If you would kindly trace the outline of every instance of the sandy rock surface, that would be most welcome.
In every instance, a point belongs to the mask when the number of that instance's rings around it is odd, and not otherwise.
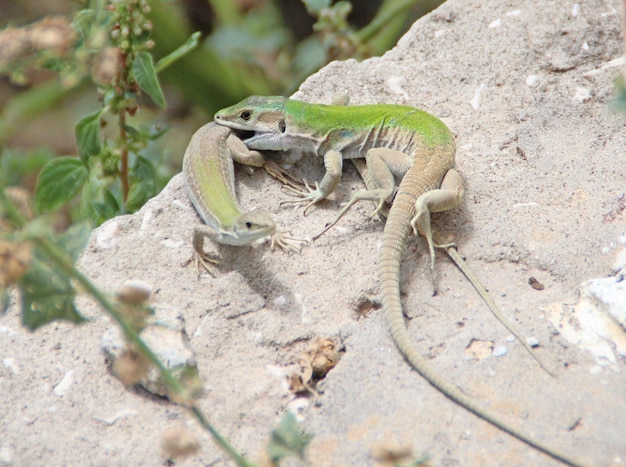
[[[626,460],[626,366],[619,334],[601,334],[606,325],[602,314],[580,317],[579,290],[581,282],[610,275],[613,263],[626,242],[626,134],[623,117],[608,110],[623,48],[618,0],[558,1],[450,1],[415,24],[394,49],[381,58],[332,64],[307,80],[296,96],[307,101],[331,102],[335,96],[350,94],[352,104],[391,102],[418,106],[442,118],[457,137],[457,166],[467,185],[461,208],[434,216],[436,232],[452,238],[509,319],[540,344],[536,351],[558,377],[547,376],[490,313],[471,287],[444,255],[439,254],[435,279],[440,293],[433,297],[424,239],[410,239],[402,269],[403,298],[410,334],[430,363],[466,393],[539,438],[596,465],[622,465]],[[175,176],[164,191],[134,215],[115,218],[96,230],[80,262],[81,269],[105,290],[116,291],[129,279],[144,280],[154,288],[152,303],[184,325],[206,390],[199,403],[217,427],[251,459],[260,459],[269,434],[285,410],[294,410],[314,437],[307,454],[315,466],[373,466],[372,451],[408,447],[416,457],[429,454],[433,466],[524,465],[545,466],[557,463],[473,416],[438,393],[406,364],[393,345],[377,304],[377,257],[383,222],[367,219],[372,208],[367,202],[353,209],[336,228],[296,256],[270,250],[267,243],[243,248],[221,247],[222,265],[216,276],[197,276],[193,267],[180,266],[191,255],[191,229],[199,220],[187,198],[181,176]],[[110,323],[88,299],[78,303],[92,322],[79,328],[58,322],[31,335],[20,327],[16,306],[0,319],[0,393],[0,462],[16,465],[164,465],[158,442],[163,430],[184,425],[197,434],[202,451],[176,465],[230,465],[228,460],[182,408],[139,390],[127,390],[108,372],[99,343]],[[289,195],[262,171],[236,170],[241,206],[271,210],[280,227],[302,237],[318,231],[361,184],[354,168],[346,164],[343,182],[335,194],[305,218],[300,209],[278,207]],[[342,350],[339,364],[317,385],[317,397],[295,397],[285,378],[318,339],[333,339]],[[324,173],[321,160],[307,158],[295,163],[294,173],[315,181]],[[543,291],[528,285],[531,277],[543,286]]]

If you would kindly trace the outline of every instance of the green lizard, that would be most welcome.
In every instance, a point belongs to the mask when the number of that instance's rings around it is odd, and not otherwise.
[[[486,421],[555,459],[570,465],[581,465],[578,461],[533,438],[474,401],[434,371],[412,342],[404,322],[400,293],[400,265],[403,249],[411,230],[418,231],[427,239],[433,268],[436,247],[446,247],[433,243],[429,213],[452,209],[460,204],[463,192],[462,180],[454,168],[455,143],[453,136],[443,122],[428,113],[412,107],[386,104],[353,106],[310,104],[278,96],[272,97],[252,96],[237,104],[215,113],[215,122],[235,130],[255,132],[243,141],[249,149],[281,151],[297,150],[323,157],[326,172],[320,183],[300,193],[307,209],[333,192],[341,178],[343,159],[366,158],[370,188],[356,192],[331,225],[335,223],[351,205],[361,200],[371,200],[378,203],[374,215],[393,200],[384,230],[379,263],[380,284],[383,310],[394,341],[400,351],[418,373],[449,398]],[[402,180],[396,187],[396,178]]]
[[[263,237],[272,236],[272,245],[276,245],[289,251],[297,250],[302,241],[276,232],[276,227],[271,214],[264,210],[255,210],[243,213],[236,199],[233,160],[248,165],[259,167],[267,167],[264,158],[258,151],[250,151],[230,129],[211,122],[200,128],[192,137],[183,158],[183,171],[187,192],[196,210],[206,225],[199,225],[194,228],[193,245],[196,259],[209,271],[208,263],[218,263],[217,256],[204,252],[204,238],[208,237],[220,243],[237,246],[247,245]],[[267,171],[285,181],[278,173],[280,169],[271,169]]]

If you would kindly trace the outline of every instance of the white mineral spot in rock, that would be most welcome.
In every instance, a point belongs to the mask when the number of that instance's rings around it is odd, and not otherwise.
[[[282,378],[285,374],[284,370],[280,367],[275,365],[271,365],[267,364],[269,365],[265,365],[266,370],[268,370],[268,373],[274,377],[278,378]]]
[[[575,91],[574,100],[576,100],[580,102],[584,102],[590,99],[591,97],[591,93],[588,89],[578,86],[577,86]]]
[[[596,375],[594,374],[598,374],[602,372],[602,367],[598,365],[596,365],[590,368],[590,373]]]
[[[282,296],[277,297],[273,302],[274,306],[279,307],[284,307],[287,302],[287,301],[286,297],[281,295]]]
[[[392,93],[403,96],[403,97],[407,98],[408,96],[407,92],[402,87],[406,85],[407,81],[404,77],[394,76],[389,78],[386,82],[390,89]]]
[[[626,270],[626,249],[622,249],[617,255],[616,259],[613,265],[612,266],[612,270],[616,273],[620,272],[621,271]]]
[[[6,334],[11,336],[16,334],[16,331],[9,327],[4,326],[0,326],[0,333],[2,334]]]
[[[153,210],[151,209],[146,209],[144,214],[141,220],[141,224],[139,230],[139,235],[143,235],[146,231],[150,233],[152,231],[151,226],[150,224],[154,216]]]
[[[434,36],[434,38],[438,38],[443,36],[447,31],[448,30],[442,29],[435,31]]]
[[[184,203],[179,200],[174,200],[173,199],[172,204],[180,208],[185,210],[189,210],[190,209],[189,205],[188,205]]]
[[[182,240],[175,241],[170,239],[166,239],[162,241],[161,240],[160,244],[166,247],[166,248],[177,249],[187,244],[188,243]]]
[[[501,25],[501,19],[496,19],[490,23],[488,27],[491,28],[499,28]]]
[[[7,445],[3,445],[0,449],[0,463],[5,464],[10,464],[13,462],[14,456],[14,450],[11,446]]]
[[[304,310],[304,306],[305,307],[303,294],[299,293],[295,292],[297,293],[294,293],[294,300],[296,303],[296,304],[300,305],[303,310]]]
[[[475,92],[474,96],[470,101],[470,105],[475,109],[473,110],[478,110],[480,107],[480,98],[481,94],[485,87],[485,84],[480,84],[476,91]]]
[[[499,345],[493,348],[492,354],[494,357],[498,357],[503,356],[507,353],[507,349],[506,346],[502,345]]]
[[[74,377],[75,371],[70,369],[64,376],[62,380],[55,386],[53,391],[57,396],[61,396],[65,395],[72,385],[74,381]]]
[[[303,397],[298,397],[289,403],[288,409],[296,418],[300,422],[304,422],[306,414],[306,409],[310,406],[311,402],[309,398]]]
[[[530,87],[534,87],[539,82],[540,78],[540,76],[538,75],[532,74],[528,76],[526,80],[526,84]]]
[[[248,340],[255,343],[256,344],[260,344],[262,343],[264,339],[263,334],[264,333],[256,331],[254,332],[250,332],[247,334]]]
[[[517,208],[536,207],[537,207],[539,203],[535,202],[525,202],[523,203],[517,203],[512,207]]]
[[[587,42],[584,42],[581,47],[583,50],[588,51],[590,48]]]
[[[124,409],[119,411],[113,415],[108,417],[104,417],[94,416],[95,419],[104,423],[108,425],[112,425],[119,419],[137,415],[138,413],[137,411],[129,409]]]
[[[509,12],[508,13],[507,11],[506,16],[511,17],[515,17],[520,15],[521,14],[521,10],[514,10]]]
[[[580,11],[580,5],[578,4],[574,4],[572,8],[572,16],[576,17],[577,16],[579,15]]]
[[[13,375],[17,375],[19,372],[19,367],[15,361],[15,359],[10,357],[8,357],[3,359],[3,364]]]
[[[118,220],[112,219],[99,226],[101,227],[97,231],[96,244],[99,248],[104,249],[108,249],[114,246],[116,242],[115,239],[119,226]]]
[[[509,342],[514,342],[516,338],[515,337],[513,334],[509,334],[506,338],[506,341]]]

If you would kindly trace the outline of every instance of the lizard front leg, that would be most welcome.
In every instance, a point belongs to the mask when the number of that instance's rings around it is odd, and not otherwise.
[[[218,253],[214,251],[208,252],[204,251],[204,239],[209,238],[214,240],[218,234],[214,229],[206,225],[198,225],[194,227],[192,240],[193,252],[189,259],[183,262],[181,266],[186,266],[193,261],[195,262],[196,274],[199,278],[200,274],[200,265],[202,265],[203,269],[212,276],[215,276],[214,271],[215,267],[220,264],[220,259]]]
[[[343,163],[342,152],[332,149],[324,153],[324,158],[325,174],[323,178],[320,182],[315,184],[315,188],[310,187],[305,181],[305,190],[289,189],[294,193],[301,198],[300,199],[282,202],[281,205],[286,204],[300,204],[307,203],[304,210],[305,215],[311,207],[320,201],[327,198],[336,188],[341,179]]]
[[[241,164],[254,167],[262,168],[271,176],[286,185],[294,189],[298,189],[302,187],[302,183],[273,161],[267,160],[263,154],[256,150],[251,150],[246,147],[242,140],[232,132],[227,139],[227,144],[231,158]]]

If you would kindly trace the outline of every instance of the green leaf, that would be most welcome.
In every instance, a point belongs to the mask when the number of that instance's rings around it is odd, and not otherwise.
[[[196,47],[197,47],[201,34],[198,30],[190,36],[182,45],[169,54],[159,60],[156,65],[156,72],[158,73],[165,69],[172,64],[184,56]]]
[[[22,323],[32,331],[39,327],[55,320],[66,320],[76,323],[80,323],[86,320],[79,312],[74,303],[76,293],[67,270],[52,262],[40,247],[35,247],[33,260],[19,283],[22,306]],[[57,249],[68,258],[68,263],[74,263],[84,248],[91,233],[91,226],[86,222],[79,222],[73,225],[62,234],[54,235],[37,219],[26,226],[26,236],[39,237],[45,236],[50,243],[54,243]]]
[[[78,324],[85,321],[74,304],[75,292],[69,278],[60,271],[53,269],[36,250],[35,258],[30,265],[28,270],[21,280],[20,285],[22,308],[22,324],[32,331],[39,327],[55,320],[68,320]]]
[[[305,456],[305,451],[312,438],[312,435],[303,433],[298,425],[294,415],[290,412],[286,412],[281,419],[278,427],[271,432],[270,441],[267,448],[267,452],[272,462],[277,463],[282,459],[289,456],[296,456],[303,461]]]
[[[81,160],[86,163],[89,158],[100,153],[101,148],[99,138],[100,125],[99,123],[102,110],[99,110],[80,119],[75,126],[75,131],[79,153]]]
[[[36,184],[35,199],[38,212],[55,209],[75,196],[88,178],[88,173],[82,162],[78,159],[70,157],[61,157],[50,160],[43,168],[40,173]]]
[[[166,133],[172,128],[168,127],[162,127],[160,128],[155,128],[154,132],[149,132],[148,139],[152,141],[156,140],[162,136]]]
[[[146,181],[155,179],[156,169],[152,161],[143,156],[137,156],[137,157],[132,167],[132,173],[133,177],[139,180]]]
[[[97,201],[90,204],[90,216],[98,225],[111,218],[121,213],[120,208],[120,204],[118,200],[112,192],[108,188],[104,188],[103,193],[103,198],[101,201]]]
[[[151,198],[156,194],[156,169],[152,161],[142,156],[138,156],[132,166],[132,179],[126,203],[127,212],[133,212],[137,210]]]
[[[117,195],[110,190],[117,188],[119,184],[119,179],[112,184],[107,184],[102,180],[92,175],[85,184],[80,194],[80,198],[79,217],[90,220],[93,225],[100,225],[105,221],[117,215],[122,214],[120,207],[121,203],[121,188],[116,190]]]
[[[89,36],[89,32],[96,17],[96,11],[91,9],[85,9],[78,11],[74,17],[72,25],[76,32],[78,40],[80,45],[83,45],[85,41]]]
[[[68,255],[74,261],[76,261],[79,255],[84,249],[90,236],[92,231],[92,227],[90,223],[86,221],[80,221],[72,225],[64,232],[58,235],[57,243],[61,244]]]
[[[126,206],[127,212],[130,213],[135,211],[142,207],[146,202],[156,194],[156,186],[154,180],[144,180],[133,183],[130,187],[127,199]]]
[[[141,89],[148,94],[157,105],[162,108],[165,108],[165,99],[160,86],[156,73],[152,56],[148,52],[142,51],[143,52],[138,52],[132,65],[132,70],[134,78]]]

